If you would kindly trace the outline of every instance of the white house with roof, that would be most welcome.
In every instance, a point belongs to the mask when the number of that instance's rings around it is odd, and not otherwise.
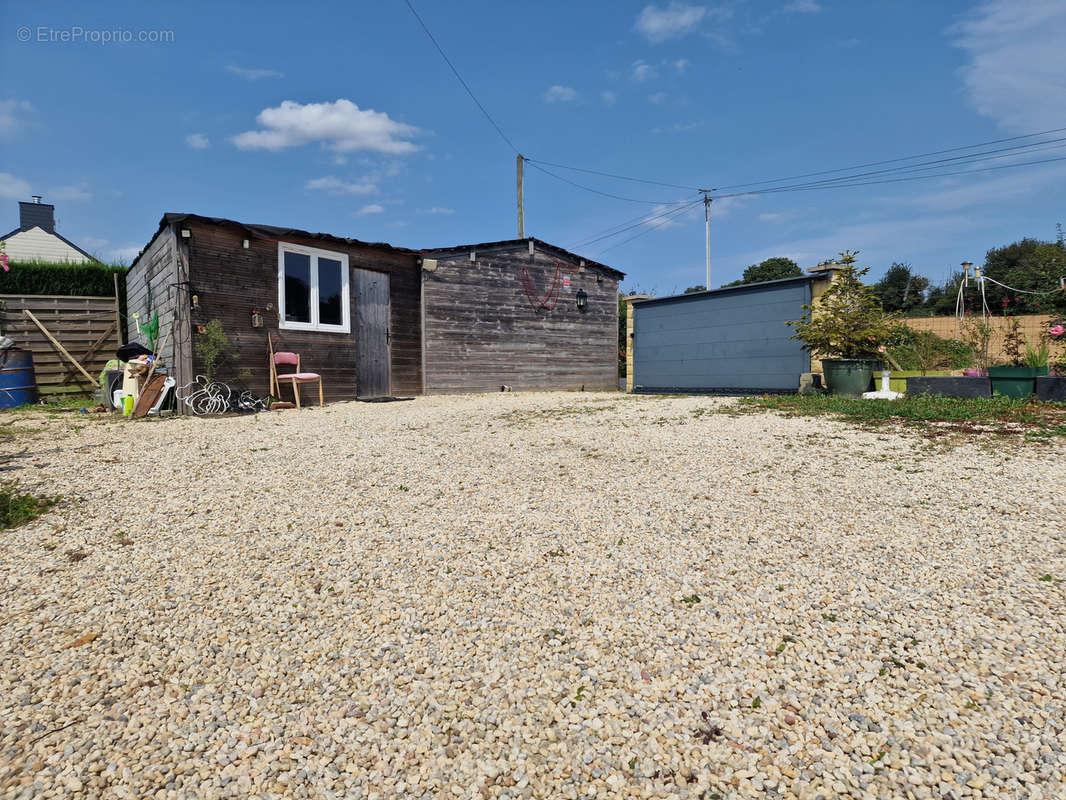
[[[18,228],[0,237],[5,247],[5,251],[10,261],[20,262],[33,261],[81,263],[95,261],[88,253],[55,231],[54,205],[42,203],[40,196],[33,196],[32,202],[19,202],[20,223]]]

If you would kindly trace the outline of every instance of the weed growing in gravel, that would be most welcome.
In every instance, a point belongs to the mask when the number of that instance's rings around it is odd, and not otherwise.
[[[761,697],[757,696],[752,703],[752,709],[759,709],[762,705]]]
[[[701,598],[697,594],[692,595],[683,597],[680,601],[687,604],[695,604],[701,602]]]
[[[17,482],[11,482],[0,486],[0,529],[17,527],[38,517],[46,512],[62,499],[58,496],[51,497],[36,495],[19,491]]]
[[[1046,582],[1063,583],[1063,579],[1056,578],[1049,574],[1045,574],[1038,579],[1041,581]]]
[[[898,425],[932,439],[957,434],[1015,436],[1034,441],[1047,441],[1057,437],[1066,437],[1066,404],[1004,398],[968,399],[924,395],[894,400],[865,400],[858,398],[824,395],[807,395],[771,396],[739,398],[736,405],[746,413],[769,410],[792,416],[832,416],[863,426]]]
[[[821,617],[824,621],[833,622],[838,622],[838,617],[834,614],[826,614],[822,613]]]

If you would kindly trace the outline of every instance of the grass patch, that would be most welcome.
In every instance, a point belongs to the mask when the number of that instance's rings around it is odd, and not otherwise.
[[[0,486],[0,529],[13,528],[39,517],[60,501],[60,497],[37,496],[29,493],[19,492],[17,483],[13,482]]]
[[[858,398],[827,395],[768,396],[739,398],[738,406],[749,412],[768,410],[791,416],[830,416],[866,426],[893,424],[916,428],[924,435],[931,438],[957,433],[1022,436],[1034,439],[1047,439],[1066,436],[1066,404],[999,398],[964,399],[929,395],[910,396],[897,400],[865,400]]]

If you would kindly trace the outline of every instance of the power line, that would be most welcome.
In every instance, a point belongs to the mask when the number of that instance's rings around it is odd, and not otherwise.
[[[410,0],[405,0],[408,7],[455,76],[485,117],[495,129],[500,136],[515,153],[519,153],[518,149],[481,103],[456,68],[414,7]]]
[[[809,184],[719,195],[715,195],[716,199],[793,191],[805,191],[821,189],[848,188],[935,178],[959,175],[967,175],[976,173],[1056,162],[1066,160],[1066,155],[1061,157],[987,167],[970,170],[962,170],[923,175],[846,183],[822,184],[823,185]]]
[[[971,164],[1020,155],[1027,155],[1062,148],[1061,142],[1066,142],[1066,136],[1036,143],[992,150],[983,151],[966,155],[860,173],[856,173],[804,183],[750,190],[741,193],[751,195],[764,193],[781,189],[814,187],[822,185],[841,185],[845,182],[882,175],[896,175],[947,168],[961,164]],[[948,173],[937,173],[929,177]],[[1044,145],[1054,145],[1049,148]]]
[[[642,230],[630,237],[619,242],[617,242],[599,251],[597,257],[601,256],[605,253],[617,247],[621,246],[662,227],[662,225],[657,225],[653,226],[647,226]],[[676,209],[663,216],[670,217],[680,215],[703,202],[702,198]]]
[[[909,156],[872,162],[840,168],[826,170],[772,179],[720,186],[717,190],[734,188],[793,180],[855,169],[860,169],[922,158],[1013,141],[1047,135],[1066,131],[1065,127],[1017,136],[987,141],[975,144],[956,147]]]
[[[557,168],[615,179],[703,192],[707,191],[716,192],[727,189],[781,182],[889,164],[893,164],[966,150],[972,150],[992,145],[1066,132],[1066,127],[1003,138],[897,158],[880,160],[846,167],[823,170],[778,178],[725,185],[709,190],[697,187],[631,176],[528,158],[527,163],[534,162]],[[1033,148],[1064,140],[1060,138],[1030,143],[938,160],[927,164],[974,160],[983,155]],[[920,165],[911,164],[876,172],[888,173],[910,169]],[[825,180],[841,181],[854,179],[858,175],[850,175]],[[566,179],[552,174],[561,180]]]
[[[628,181],[673,188],[688,190],[697,192],[708,191],[697,187],[677,184],[647,179],[632,177],[585,168],[569,166],[541,160],[537,159],[526,158],[527,163],[536,163],[563,169]]]
[[[664,201],[640,199],[622,196],[599,190],[576,182],[552,172],[529,159],[525,159],[526,163],[544,173],[560,181],[589,192],[614,199],[630,202],[651,204],[652,205],[677,205],[687,201],[683,200]]]
[[[665,219],[695,206],[703,202],[701,198],[686,203],[683,205],[666,212],[652,216],[641,217],[629,224],[624,224],[610,229],[574,244],[572,247],[586,247],[604,239],[611,238],[638,227],[644,226],[657,220]],[[652,230],[662,225],[651,225]]]

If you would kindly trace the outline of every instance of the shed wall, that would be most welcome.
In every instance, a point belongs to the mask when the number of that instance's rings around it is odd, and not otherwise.
[[[437,271],[423,273],[425,356],[425,384],[427,393],[498,391],[504,384],[516,390],[617,390],[617,280],[590,267],[582,269],[538,248],[531,257],[525,245],[520,248],[475,253],[477,261],[471,262],[468,251],[438,259]],[[576,309],[577,291],[583,290],[589,295],[585,311]],[[538,301],[547,297],[550,308],[540,307]],[[529,293],[523,280],[523,269],[528,275]],[[553,305],[551,299],[553,284],[558,286]],[[570,286],[563,286],[563,277],[570,277]]]
[[[163,362],[170,366],[179,387],[190,380],[188,357],[187,325],[182,316],[183,310],[178,301],[178,285],[180,281],[179,247],[173,229],[167,228],[154,239],[127,273],[126,282],[128,341],[147,345],[147,337],[139,331],[138,324],[148,324],[157,312],[159,316],[159,337],[157,343]],[[173,325],[175,329],[172,336],[167,335]],[[139,320],[134,320],[134,314],[139,315]]]
[[[240,229],[190,220],[182,225],[190,228],[190,279],[199,300],[199,310],[191,312],[193,330],[217,318],[228,336],[230,357],[218,370],[218,378],[243,385],[264,397],[269,391],[269,356],[267,332],[280,339],[282,349],[300,353],[304,370],[322,374],[326,400],[354,399],[357,395],[355,325],[350,334],[313,331],[279,330],[278,302],[278,241],[253,238]],[[390,320],[392,388],[394,394],[416,394],[422,391],[419,270],[414,255],[370,246],[352,246],[305,237],[293,237],[284,241],[347,254],[350,268],[363,268],[390,274],[391,312]],[[257,309],[264,315],[264,328],[251,327],[251,310]],[[350,314],[356,314],[356,300],[349,280]],[[202,361],[194,356],[194,373],[202,372]],[[243,248],[245,238],[249,239],[249,249]]]
[[[800,374],[809,371],[810,361],[800,342],[789,339],[794,331],[785,323],[802,317],[804,304],[810,303],[810,282],[803,281],[784,284],[755,286],[747,290],[681,296],[664,301],[634,304],[634,388],[639,391],[796,391]]]

